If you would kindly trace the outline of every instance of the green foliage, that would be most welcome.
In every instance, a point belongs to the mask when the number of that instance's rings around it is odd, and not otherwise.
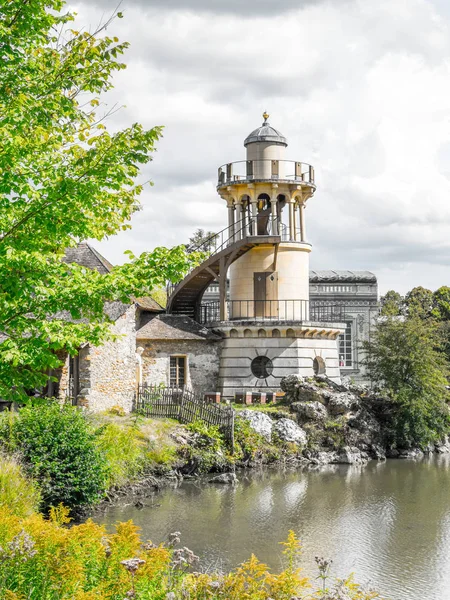
[[[187,428],[192,434],[189,444],[179,449],[179,456],[188,462],[190,472],[205,473],[210,472],[213,468],[220,470],[230,465],[230,459],[224,439],[217,426],[209,426],[201,421],[197,421],[188,425]]]
[[[235,459],[245,463],[254,461],[269,462],[273,462],[280,459],[282,455],[283,444],[277,447],[275,438],[273,443],[268,442],[264,437],[253,430],[247,420],[238,417],[235,421]]]
[[[437,320],[446,322],[450,321],[450,287],[443,286],[434,292],[433,297],[433,305],[432,316]]]
[[[26,476],[19,461],[16,457],[0,454],[0,507],[8,507],[12,513],[20,517],[25,517],[30,515],[38,509],[41,499],[39,490],[35,483]]]
[[[115,486],[120,487],[126,485],[129,481],[134,479],[142,473],[145,467],[145,453],[146,443],[138,429],[127,425],[112,423],[107,423],[96,430],[97,445],[102,457],[106,461],[107,469],[107,488]]]
[[[414,288],[405,295],[405,312],[408,318],[413,319],[427,319],[431,317],[433,306],[433,292],[425,288],[419,286]]]
[[[395,318],[387,318],[378,325],[371,341],[364,344],[367,355],[365,361],[371,380],[384,388],[396,404],[396,410],[391,417],[392,432],[390,441],[400,446],[427,444],[446,433],[450,424],[446,401],[448,397],[447,386],[448,365],[446,357],[442,350],[442,343],[437,325],[430,321],[426,322],[417,317],[402,321]]]
[[[393,290],[389,290],[385,295],[380,298],[381,312],[381,316],[399,316],[403,314],[404,308],[404,298],[397,292]]]
[[[62,503],[70,507],[77,507],[94,503],[102,497],[107,485],[107,464],[97,447],[95,435],[92,428],[81,411],[71,406],[61,406],[54,402],[42,402],[36,405],[23,408],[13,423],[12,433],[13,443],[22,455],[28,472],[39,483],[44,508]]]
[[[172,249],[158,248],[139,257],[129,254],[129,262],[104,275],[75,264],[62,263],[65,249],[84,239],[101,240],[129,227],[128,222],[139,206],[138,199],[143,187],[137,180],[141,166],[148,163],[162,132],[161,126],[146,131],[139,123],[115,132],[108,131],[100,99],[112,86],[112,75],[126,67],[120,60],[128,45],[115,38],[100,35],[108,23],[96,31],[70,29],[74,15],[63,10],[63,0],[11,0],[2,3],[0,14],[0,46],[3,52],[0,76],[0,330],[5,337],[0,346],[0,398],[26,400],[28,390],[45,385],[48,371],[62,365],[57,353],[61,349],[74,355],[82,342],[98,345],[110,336],[110,321],[103,311],[107,300],[129,301],[130,296],[146,296],[154,289],[179,280],[200,258],[200,254],[187,255],[184,244]]]

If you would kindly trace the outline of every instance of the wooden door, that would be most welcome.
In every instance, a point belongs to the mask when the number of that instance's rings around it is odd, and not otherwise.
[[[278,313],[278,276],[277,272],[254,272],[254,317],[277,317]]]

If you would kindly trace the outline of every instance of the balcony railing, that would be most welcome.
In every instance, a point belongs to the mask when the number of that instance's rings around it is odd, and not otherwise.
[[[270,321],[306,321],[336,323],[346,322],[345,307],[341,305],[333,304],[310,305],[309,300],[231,300],[226,302],[225,320],[230,321],[234,320]],[[220,301],[201,303],[198,317],[200,322],[204,324],[220,321]]]
[[[302,183],[302,182],[314,185],[315,178],[314,169],[312,166],[306,163],[287,160],[260,159],[256,160],[239,161],[225,164],[218,168],[218,186],[241,182],[263,180],[270,180],[289,181]]]

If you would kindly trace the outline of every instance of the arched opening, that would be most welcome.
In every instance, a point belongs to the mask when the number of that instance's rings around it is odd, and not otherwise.
[[[279,329],[273,329],[272,332],[272,337],[275,338],[279,338],[281,337],[281,333]]]
[[[268,377],[272,374],[273,370],[273,363],[268,357],[264,356],[258,356],[251,362],[251,368],[252,374],[256,377],[260,379],[264,379]]]
[[[235,329],[231,329],[230,332],[230,338],[237,338],[238,336],[239,335],[237,330]]]
[[[263,338],[267,337],[266,330],[264,329],[259,329],[258,332],[258,336],[259,338]]]
[[[269,221],[271,213],[271,205],[270,198],[268,194],[259,194],[257,201],[257,235],[268,235],[269,231],[268,232]]]
[[[313,361],[313,370],[315,375],[325,375],[326,371],[326,366],[325,362],[323,358],[319,356],[316,356]]]
[[[286,337],[291,338],[295,338],[295,332],[294,330],[290,328],[291,329],[287,329],[286,333]]]
[[[252,331],[249,329],[245,329],[244,332],[244,338],[251,338],[252,336]]]

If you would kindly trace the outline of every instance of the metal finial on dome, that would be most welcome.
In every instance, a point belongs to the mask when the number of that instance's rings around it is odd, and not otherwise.
[[[266,123],[270,115],[266,112],[268,111],[265,111],[262,116],[263,116],[264,120],[264,124]]]

